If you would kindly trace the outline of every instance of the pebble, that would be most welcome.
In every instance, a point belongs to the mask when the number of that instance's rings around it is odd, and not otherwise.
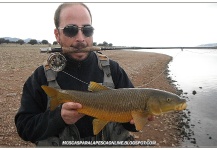
[[[12,97],[17,95],[17,93],[9,93],[5,96],[8,97]]]
[[[191,93],[194,95],[197,93],[195,90]]]

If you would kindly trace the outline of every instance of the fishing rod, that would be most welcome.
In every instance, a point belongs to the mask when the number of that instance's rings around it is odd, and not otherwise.
[[[187,49],[217,49],[217,46],[204,46],[188,47],[125,47],[121,46],[119,47],[117,46],[107,47],[91,46],[93,47],[88,47],[80,49],[79,49],[72,47],[62,47],[50,48],[52,47],[46,48],[39,48],[41,49],[41,53],[51,53],[55,52],[70,53],[84,52],[95,51],[99,51],[116,50],[121,50],[130,49],[134,50],[145,49],[182,49],[180,50]]]
[[[180,50],[187,49],[217,49],[217,45],[216,47],[204,47],[200,46],[196,47],[129,47],[117,46],[107,47],[91,46],[93,47],[88,47],[79,49],[72,47],[62,47],[50,48],[52,47],[46,48],[40,48],[41,53],[51,53],[47,61],[49,66],[52,70],[57,72],[61,71],[65,68],[66,64],[66,59],[64,55],[62,54],[71,53],[87,52],[94,51],[99,51],[116,50],[125,50],[130,49],[130,50],[155,49],[182,49]]]

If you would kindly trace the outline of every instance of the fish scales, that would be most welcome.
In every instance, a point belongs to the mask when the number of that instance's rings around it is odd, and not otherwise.
[[[148,97],[146,93],[144,96],[144,89],[117,89],[115,90],[110,90],[95,92],[88,92],[72,91],[60,90],[59,99],[69,99],[74,102],[77,102],[82,104],[82,109],[78,110],[81,114],[82,113],[104,120],[110,120],[115,122],[119,121],[120,122],[126,122],[132,119],[131,112],[133,110],[144,110],[146,105],[146,101],[145,101],[144,97]],[[61,93],[65,93],[67,95],[62,95]]]
[[[146,100],[148,100],[149,94],[148,89],[137,89],[131,88],[133,89],[122,89],[108,90],[96,92],[86,92],[74,91],[58,90],[62,93],[66,93],[69,97],[63,97],[61,94],[62,99],[70,99],[71,101],[80,103],[83,105],[94,108],[94,109],[98,109],[111,112],[122,112],[135,110],[140,109],[144,109],[144,106],[146,106]]]

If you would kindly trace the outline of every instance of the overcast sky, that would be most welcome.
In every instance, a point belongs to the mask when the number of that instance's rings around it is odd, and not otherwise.
[[[93,20],[93,27],[95,28],[94,37],[94,42],[101,43],[105,41],[114,45],[137,46],[194,46],[209,43],[217,43],[217,3],[86,3],[92,12]],[[45,39],[52,43],[55,39],[53,32],[54,28],[53,17],[55,11],[59,4],[60,3],[0,3],[0,17],[1,21],[0,30],[0,37],[15,37],[23,39],[30,38],[41,40]]]

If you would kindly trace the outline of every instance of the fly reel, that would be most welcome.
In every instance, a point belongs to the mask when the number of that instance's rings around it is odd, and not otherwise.
[[[49,56],[47,61],[49,66],[52,70],[57,72],[61,71],[65,68],[66,64],[66,60],[67,61],[65,57],[60,53],[58,52],[54,52],[56,53],[51,53],[51,55]]]

